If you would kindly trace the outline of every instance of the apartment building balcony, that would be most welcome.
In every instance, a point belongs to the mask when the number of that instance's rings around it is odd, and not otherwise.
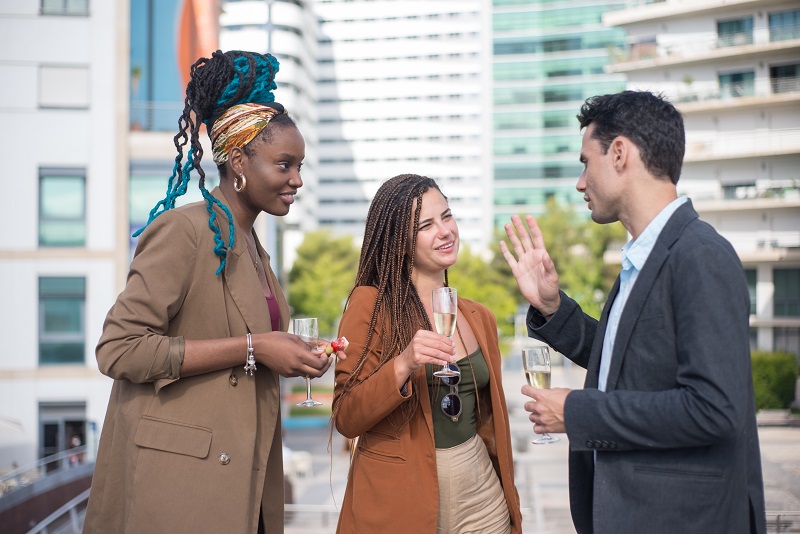
[[[742,159],[769,156],[800,154],[800,128],[786,128],[780,129],[721,132],[693,131],[687,131],[685,162],[696,162],[722,160]]]
[[[800,25],[791,29],[783,28],[779,39],[769,35],[759,36],[760,32],[769,33],[766,29],[749,33],[709,37],[689,37],[660,42],[655,36],[629,43],[623,47],[613,46],[608,50],[611,64],[605,67],[607,73],[624,73],[649,69],[658,69],[678,65],[713,63],[726,59],[735,59],[740,60],[756,58],[761,59],[775,53],[800,51]]]
[[[673,85],[668,93],[672,102],[678,107],[683,114],[716,110],[721,109],[733,109],[764,108],[788,104],[800,101],[800,77],[774,77],[769,79],[759,79],[730,83],[722,83],[718,80],[707,82],[682,83]]]
[[[625,8],[603,14],[603,24],[610,26],[622,26],[642,22],[659,22],[679,18],[691,17],[712,13],[716,15],[724,16],[728,13],[734,13],[749,9],[766,9],[772,6],[786,4],[786,0],[627,0]]]

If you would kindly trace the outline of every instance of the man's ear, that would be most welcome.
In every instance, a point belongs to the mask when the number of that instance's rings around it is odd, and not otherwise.
[[[612,162],[616,171],[621,171],[625,168],[627,161],[631,154],[630,140],[627,139],[621,136],[617,136],[611,143],[609,150],[611,152]]]

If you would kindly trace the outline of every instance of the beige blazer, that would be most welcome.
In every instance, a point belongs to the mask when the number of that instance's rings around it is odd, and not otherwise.
[[[337,429],[348,438],[359,437],[357,449],[353,457],[337,529],[338,533],[435,534],[438,514],[438,481],[431,406],[424,367],[412,376],[412,388],[419,388],[420,407],[405,425],[398,409],[406,400],[397,388],[392,365],[385,365],[365,379],[376,367],[380,357],[379,352],[371,351],[359,375],[361,382],[344,397],[335,421]],[[501,382],[501,363],[495,318],[484,305],[459,297],[459,313],[466,318],[486,359],[490,374],[489,395],[480,396],[482,424],[477,431],[485,444],[503,489],[511,520],[511,533],[521,533],[521,517],[519,497],[515,486],[508,414]],[[377,289],[365,286],[356,288],[341,320],[339,333],[349,339],[348,358],[337,363],[335,373],[335,398],[340,397],[344,383],[353,372],[364,343]],[[379,319],[372,343],[378,342],[386,327]]]
[[[96,352],[100,370],[114,380],[100,442],[84,529],[86,533],[225,532],[256,532],[260,508],[269,532],[283,533],[283,479],[281,446],[279,376],[260,364],[253,378],[243,372],[246,355],[245,333],[271,332],[269,310],[246,247],[243,230],[236,228],[234,248],[228,252],[226,269],[217,277],[219,263],[204,201],[167,211],[156,218],[142,234],[124,289],[108,313]],[[230,337],[242,337],[242,365],[198,376],[180,378],[184,340]],[[287,330],[289,309],[272,270],[267,275],[280,304],[280,330]],[[228,241],[228,221],[222,210],[214,207],[225,245]],[[228,205],[218,187],[211,194]],[[258,243],[259,254],[268,267],[268,256]]]

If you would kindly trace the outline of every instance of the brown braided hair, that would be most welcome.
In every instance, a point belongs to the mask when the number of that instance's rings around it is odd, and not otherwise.
[[[417,330],[421,328],[432,330],[432,326],[411,278],[415,262],[416,230],[419,220],[423,195],[432,188],[441,191],[433,179],[415,174],[403,174],[394,177],[383,183],[373,198],[368,212],[358,269],[353,290],[360,286],[372,286],[378,288],[363,349],[334,406],[332,416],[336,416],[344,396],[355,387],[399,354],[411,341]],[[381,356],[378,366],[370,374],[359,380],[359,376],[371,348],[379,349]],[[371,347],[376,324],[380,315],[385,323],[392,325],[382,339],[382,346]],[[419,405],[418,388],[414,387],[410,401],[404,403],[405,423],[409,420]],[[445,285],[447,285],[447,274],[445,270]]]

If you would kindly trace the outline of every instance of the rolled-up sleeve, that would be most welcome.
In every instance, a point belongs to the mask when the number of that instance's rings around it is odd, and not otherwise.
[[[171,320],[179,313],[191,284],[198,243],[195,229],[189,220],[179,212],[168,211],[155,219],[142,235],[132,262],[125,288],[107,314],[102,333],[96,349],[96,356],[100,371],[111,378],[138,383],[153,382],[156,391],[180,378],[180,370],[184,353],[184,337],[168,334]]]

